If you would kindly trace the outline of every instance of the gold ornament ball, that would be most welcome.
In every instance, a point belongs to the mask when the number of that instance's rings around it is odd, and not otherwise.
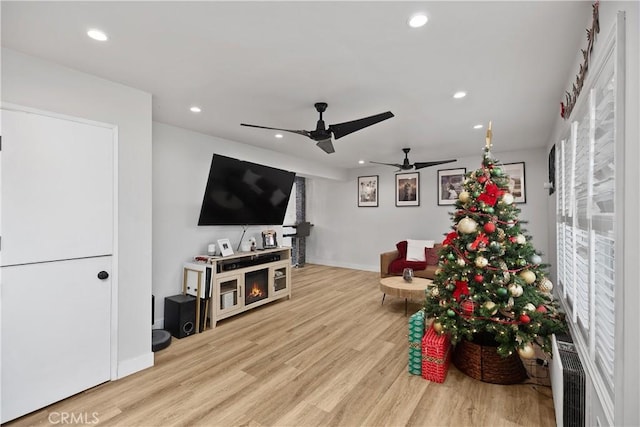
[[[438,297],[439,295],[439,288],[437,287],[432,287],[431,290],[431,295],[434,297]]]
[[[510,193],[505,193],[502,197],[502,202],[507,205],[511,205],[514,201],[513,195]]]
[[[433,329],[438,333],[441,333],[443,331],[443,327],[441,323],[439,322],[433,322],[432,327],[433,325]]]
[[[526,344],[522,347],[518,349],[518,352],[521,357],[527,359],[531,359],[535,357],[535,353],[534,349],[532,345],[528,343],[529,344]]]
[[[539,288],[540,290],[545,293],[550,293],[553,288],[553,284],[549,279],[544,279],[541,284],[540,282]]]
[[[526,237],[523,235],[522,234],[518,234],[516,237],[516,243],[522,245],[526,243]]]
[[[475,259],[475,265],[479,268],[483,268],[487,266],[488,264],[488,260],[485,258],[481,256]]]
[[[534,312],[536,309],[536,307],[531,303],[527,303],[523,308],[524,311]]]
[[[507,289],[513,297],[519,297],[522,295],[523,291],[522,287],[520,285],[514,284],[513,283],[509,285]]]
[[[457,264],[460,266],[464,266],[466,265],[466,261],[462,258],[458,258],[457,260]]]
[[[464,203],[468,202],[470,198],[470,194],[466,191],[462,191],[459,195],[459,200]]]
[[[495,314],[497,311],[497,307],[495,303],[491,301],[488,301],[484,303],[483,306],[491,315]]]
[[[465,217],[459,221],[457,227],[457,231],[464,234],[469,234],[475,232],[477,228],[477,225],[476,221],[468,217]]]
[[[528,284],[531,284],[535,282],[536,278],[536,277],[535,273],[529,270],[525,270],[520,273],[520,277]]]

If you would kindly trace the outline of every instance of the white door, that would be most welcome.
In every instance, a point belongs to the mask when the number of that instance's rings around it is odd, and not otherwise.
[[[106,127],[31,113],[2,110],[1,225],[2,245],[1,249],[2,359],[2,423],[109,380],[111,369],[111,325],[112,261],[114,225],[114,129]]]

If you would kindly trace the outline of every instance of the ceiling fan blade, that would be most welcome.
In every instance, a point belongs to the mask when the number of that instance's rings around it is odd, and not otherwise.
[[[336,140],[344,136],[367,127],[395,116],[389,111],[387,112],[364,118],[352,121],[337,124],[333,124],[329,126],[328,130],[332,132]]]
[[[402,166],[401,164],[393,163],[387,163],[371,161],[369,162],[371,163],[390,166],[394,167],[401,168],[402,168]]]
[[[415,161],[414,166],[416,170],[419,169],[432,166],[449,163],[454,162],[457,160],[455,159],[451,160],[438,161],[426,162],[416,162]]]
[[[240,125],[242,126],[258,128],[265,129],[283,131],[297,134],[305,136],[311,138],[311,135],[309,131],[303,130],[293,130],[278,128],[262,126],[249,124],[241,123]]]
[[[328,154],[334,153],[335,151],[334,147],[332,143],[331,139],[326,139],[324,140],[318,141],[316,145]]]

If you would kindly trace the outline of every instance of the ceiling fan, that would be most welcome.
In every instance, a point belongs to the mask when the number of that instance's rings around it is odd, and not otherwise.
[[[308,137],[317,142],[317,146],[327,153],[330,154],[335,152],[331,138],[332,136],[337,139],[354,132],[395,116],[390,111],[356,120],[337,124],[333,124],[326,128],[323,119],[323,113],[326,109],[328,104],[323,102],[314,103],[316,109],[320,116],[317,122],[316,129],[311,131],[303,130],[293,130],[270,127],[241,123],[241,126],[245,126],[257,128],[276,130],[294,133]]]
[[[416,162],[413,164],[409,163],[408,154],[411,148],[403,148],[402,150],[405,154],[404,160],[402,164],[398,163],[384,163],[380,162],[370,161],[370,163],[392,166],[399,168],[399,170],[409,170],[413,168],[418,169],[443,164],[454,162],[456,161],[456,159],[450,160],[437,161],[425,162]]]

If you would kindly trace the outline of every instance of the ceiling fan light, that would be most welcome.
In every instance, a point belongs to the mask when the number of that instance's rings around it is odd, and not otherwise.
[[[194,113],[200,113],[202,111],[200,107],[195,106],[191,106],[193,107],[190,107],[190,111]]]
[[[418,28],[423,26],[428,22],[428,18],[425,14],[421,13],[419,13],[414,15],[409,19],[408,24],[410,27],[414,28]]]
[[[476,129],[482,129],[483,127],[483,125],[481,124],[476,124],[478,125],[474,125],[473,128]]]
[[[456,99],[460,99],[465,97],[468,94],[464,91],[459,91],[455,93],[454,93],[453,97]]]
[[[283,134],[279,133],[278,133],[274,135],[276,137],[274,138],[281,139],[283,138]]]

